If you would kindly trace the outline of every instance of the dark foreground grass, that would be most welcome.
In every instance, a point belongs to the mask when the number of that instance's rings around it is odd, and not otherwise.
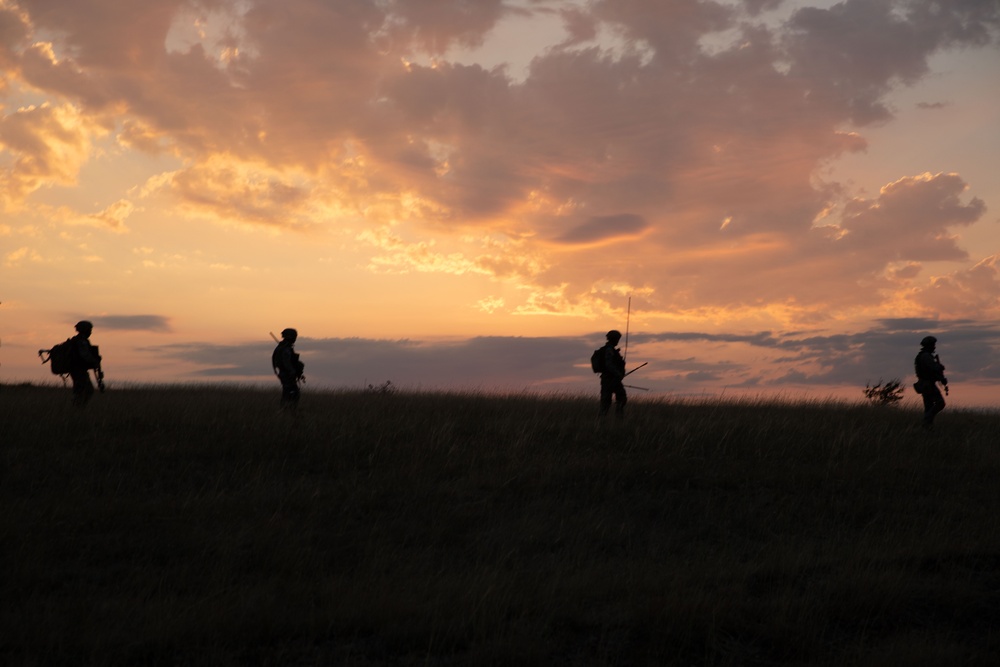
[[[277,413],[277,391],[173,387],[124,389],[97,396],[85,411],[71,410],[66,390],[3,386],[0,391],[0,663],[8,665],[801,665],[1000,665],[1000,415],[946,410],[934,435],[920,431],[916,412],[836,404],[634,402],[628,423],[596,425],[594,400],[477,394],[306,393],[297,420]]]

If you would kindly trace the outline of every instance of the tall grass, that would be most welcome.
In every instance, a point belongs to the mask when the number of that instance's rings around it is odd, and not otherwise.
[[[937,433],[925,433],[913,411],[829,402],[709,401],[633,401],[625,423],[596,420],[596,399],[479,393],[306,392],[296,417],[278,411],[277,391],[216,387],[133,387],[96,396],[85,410],[72,410],[66,390],[4,386],[0,388],[0,567],[0,663],[16,665],[312,665],[316,664],[883,665],[995,664],[1000,655],[1000,459],[996,446],[1000,415],[949,410],[939,416]]]

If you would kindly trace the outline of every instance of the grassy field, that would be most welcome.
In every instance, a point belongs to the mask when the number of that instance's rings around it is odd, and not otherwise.
[[[923,432],[913,410],[830,403],[633,401],[626,423],[596,422],[596,398],[389,392],[305,392],[296,419],[277,412],[278,388],[133,387],[108,391],[81,411],[70,408],[68,389],[0,386],[0,663],[7,665],[999,665],[1000,659],[1000,414],[945,410],[934,434]]]

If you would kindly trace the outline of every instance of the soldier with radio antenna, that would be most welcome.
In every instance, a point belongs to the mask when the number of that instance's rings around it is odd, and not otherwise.
[[[616,419],[624,419],[624,409],[627,402],[627,394],[623,384],[623,380],[626,374],[624,358],[617,347],[623,335],[618,330],[611,330],[606,335],[606,344],[596,352],[600,357],[600,403],[599,414],[602,418],[609,413],[613,396],[616,409]]]

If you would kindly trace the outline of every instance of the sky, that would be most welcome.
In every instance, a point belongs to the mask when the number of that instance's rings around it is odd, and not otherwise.
[[[142,0],[0,0],[0,382],[56,382],[36,353],[70,336],[77,320],[91,319],[110,386],[157,382],[276,383],[270,370],[271,332],[296,327],[309,388],[393,385],[428,390],[597,392],[588,357],[610,328],[628,332],[628,367],[649,363],[628,379],[652,396],[753,395],[861,398],[865,384],[900,377],[908,386],[921,337],[934,334],[958,404],[1000,404],[1000,0]]]

